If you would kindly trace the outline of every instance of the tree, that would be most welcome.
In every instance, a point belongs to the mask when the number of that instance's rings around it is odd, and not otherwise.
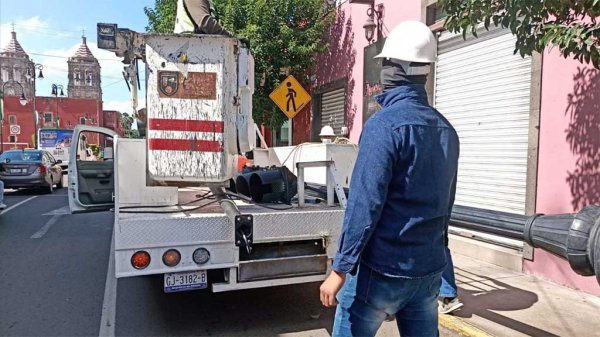
[[[134,117],[129,115],[128,113],[125,113],[121,114],[120,119],[121,126],[123,130],[123,136],[126,138],[140,138],[140,135],[138,130],[132,129],[132,126],[134,121]]]
[[[155,8],[144,7],[144,11],[148,19],[148,26],[146,26],[146,30],[150,32],[165,33],[173,32],[175,24],[176,12],[177,4],[177,0],[155,0]]]
[[[548,46],[556,46],[565,58],[571,56],[581,62],[592,63],[596,68],[600,68],[600,52],[597,48],[600,44],[600,26],[597,21],[600,16],[600,0],[583,0],[577,1],[549,0],[440,0],[441,5],[447,16],[444,26],[451,32],[462,32],[464,39],[469,32],[476,36],[478,26],[482,23],[487,30],[491,24],[509,29],[517,38],[515,53],[519,52],[521,56],[530,55],[534,52],[541,52]]]
[[[257,123],[264,124],[273,129],[279,128],[287,118],[269,98],[269,94],[284,80],[288,73],[293,75],[304,85],[309,85],[311,72],[316,60],[316,54],[327,50],[326,32],[334,15],[324,16],[324,0],[215,0],[214,3],[220,20],[227,29],[237,35],[248,38],[255,61],[256,87],[253,99],[253,117]],[[155,9],[144,8],[149,20],[148,30],[154,32],[172,32],[177,0],[156,0]],[[164,20],[170,20],[168,25]]]

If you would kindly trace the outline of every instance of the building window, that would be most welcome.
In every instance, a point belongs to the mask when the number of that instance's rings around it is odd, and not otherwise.
[[[16,143],[17,141],[17,136],[15,135],[10,135],[9,138],[9,142],[12,143]]]
[[[86,119],[85,117],[81,117],[80,119],[80,123],[81,125],[85,125],[86,123]]]
[[[82,80],[81,71],[80,73],[79,69],[75,69],[74,72],[74,81],[75,85],[79,85],[81,80]]]
[[[8,81],[10,79],[9,76],[9,68],[6,66],[2,66],[0,69],[0,80],[4,82]]]
[[[9,115],[9,125],[16,125],[17,123],[17,119],[16,115]]]
[[[86,84],[89,86],[93,86],[94,82],[94,77],[92,73],[87,73],[86,76]]]
[[[69,121],[68,120],[67,125],[69,128],[72,127],[72,123],[73,122]]]
[[[15,81],[20,81],[21,79],[21,71],[19,66],[17,65],[15,65],[13,69],[14,73],[13,78]]]
[[[52,123],[53,119],[53,117],[52,112],[45,112],[44,115],[44,123]]]
[[[447,15],[443,10],[441,6],[440,6],[436,3],[427,6],[426,11],[426,24],[429,26],[439,23],[445,19]]]
[[[91,118],[91,123],[92,125],[96,123],[96,119],[95,118]]]

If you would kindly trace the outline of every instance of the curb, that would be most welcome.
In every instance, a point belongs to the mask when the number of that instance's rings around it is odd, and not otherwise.
[[[439,325],[460,335],[460,336],[473,337],[492,337],[494,336],[474,326],[455,316],[451,315],[443,314],[438,315]]]

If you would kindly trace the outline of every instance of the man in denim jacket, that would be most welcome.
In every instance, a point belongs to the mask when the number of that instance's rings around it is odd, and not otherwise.
[[[436,110],[429,105],[425,89],[426,75],[437,55],[437,41],[427,26],[414,20],[400,23],[390,34],[379,57],[383,59],[381,81],[384,91],[376,98],[383,109],[370,118],[363,129],[359,145],[359,151],[352,177],[350,192],[337,254],[334,259],[331,273],[321,286],[321,302],[328,307],[338,304],[333,329],[333,336],[374,336],[387,315],[395,315],[401,336],[438,336],[437,297],[440,287],[441,275],[446,266],[445,236],[455,192],[459,144],[457,133],[449,122]]]

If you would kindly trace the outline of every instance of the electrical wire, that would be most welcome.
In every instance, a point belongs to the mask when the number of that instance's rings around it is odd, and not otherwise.
[[[283,167],[285,164],[292,154],[293,154],[299,149],[303,146],[306,145],[314,144],[316,143],[306,142],[295,146],[285,159],[282,164]],[[293,163],[295,163],[295,160],[293,160]],[[295,154],[294,157],[295,159]]]
[[[208,206],[219,202],[218,200],[214,200],[212,201],[207,203],[193,208],[188,209],[184,209],[165,211],[119,211],[119,213],[134,214],[171,214],[180,213],[193,212]],[[156,206],[152,207],[156,209]],[[135,207],[138,208],[142,208],[140,207]]]

